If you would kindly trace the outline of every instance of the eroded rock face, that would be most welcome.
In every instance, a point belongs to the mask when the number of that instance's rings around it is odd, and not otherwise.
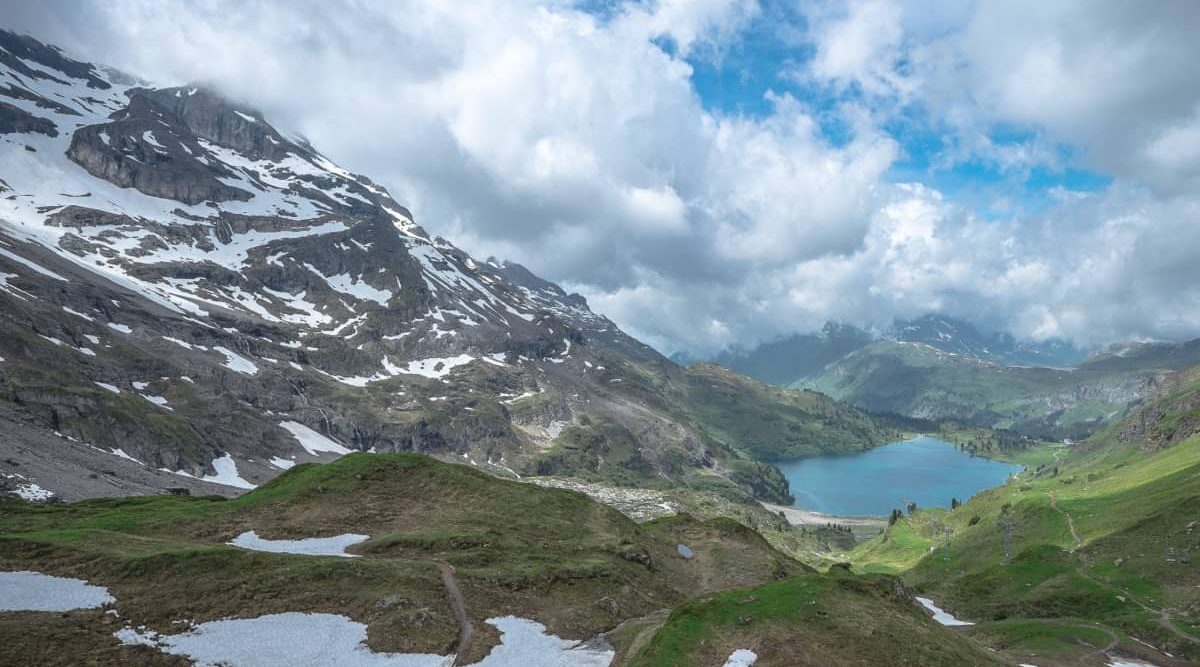
[[[1123,444],[1141,443],[1143,449],[1149,451],[1167,448],[1188,439],[1200,431],[1200,373],[1194,370],[1176,373],[1165,379],[1157,393],[1149,397],[1145,404],[1137,408],[1124,420],[1119,437]]]
[[[290,153],[312,153],[311,149],[301,147],[286,139],[265,121],[259,112],[251,109],[240,110],[226,98],[204,87],[190,86],[160,89],[136,89],[130,95],[146,98],[173,115],[196,137],[239,152],[255,160],[280,160]]]
[[[88,126],[75,131],[66,156],[93,175],[121,187],[130,187],[149,195],[191,204],[236,200],[245,201],[253,197],[251,192],[223,183],[220,179],[234,176],[228,169],[212,161],[195,159],[205,151],[183,128],[178,118],[151,103],[145,96],[132,96],[129,106],[110,123]]]
[[[35,132],[51,136],[57,136],[58,132],[55,124],[47,119],[38,117],[10,104],[0,102],[0,134]]]

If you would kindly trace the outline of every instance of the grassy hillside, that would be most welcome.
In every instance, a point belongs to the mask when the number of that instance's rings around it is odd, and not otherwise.
[[[944,666],[999,664],[985,653],[935,623],[913,603],[907,590],[889,575],[858,576],[838,568],[821,575],[774,549],[760,534],[729,518],[664,517],[641,525],[579,493],[500,479],[470,468],[411,454],[353,454],[326,465],[300,464],[263,487],[234,499],[165,496],[84,501],[72,504],[36,505],[6,499],[0,507],[0,570],[27,570],[86,579],[107,588],[116,597],[115,616],[98,609],[61,613],[0,613],[0,639],[5,659],[21,664],[174,665],[182,661],[146,648],[119,645],[111,633],[129,624],[171,634],[183,619],[196,623],[287,611],[338,612],[368,625],[368,645],[378,651],[445,653],[458,637],[458,627],[436,563],[452,564],[476,633],[464,658],[478,661],[499,639],[483,618],[510,614],[535,619],[560,636],[584,640],[606,631],[618,650],[618,665],[721,664],[735,647],[755,650],[761,666],[914,664]],[[245,551],[224,543],[247,529],[271,540],[358,532],[371,538],[349,549],[359,558],[325,558]],[[692,550],[690,559],[679,555],[680,543]]]
[[[678,400],[684,401],[684,409],[708,434],[755,459],[772,460],[860,450],[898,438],[900,434],[897,430],[882,426],[861,410],[814,391],[802,390],[786,390],[746,377],[712,364],[696,364],[686,368],[686,383]]]
[[[1062,447],[1055,456],[1008,485],[982,493],[954,511],[924,510],[900,520],[880,537],[859,547],[852,556],[858,570],[900,573],[908,583],[936,597],[961,617],[984,622],[972,632],[1001,649],[1072,656],[1079,636],[1100,631],[1131,652],[1147,650],[1133,638],[1177,655],[1200,657],[1200,449],[1200,372],[1199,368],[1173,378],[1169,388],[1139,408],[1121,423],[1075,448]]]
[[[182,618],[197,622],[285,611],[340,612],[368,625],[371,648],[389,651],[444,652],[457,636],[457,626],[434,563],[443,560],[456,568],[469,615],[479,630],[470,651],[478,658],[497,640],[482,619],[508,613],[536,619],[561,636],[587,638],[633,617],[678,604],[694,594],[759,583],[810,570],[773,549],[756,533],[721,520],[681,520],[644,527],[578,493],[499,479],[469,467],[442,463],[423,456],[354,454],[327,465],[299,465],[263,487],[233,500],[168,496],[98,500],[44,507],[7,499],[0,504],[0,570],[30,570],[82,578],[109,587],[124,621],[169,633]],[[223,544],[247,529],[272,540],[351,533],[369,534],[371,539],[350,549],[362,558],[317,558],[246,551]],[[56,615],[0,615],[0,639],[7,656],[45,665],[47,640],[66,630]],[[94,627],[115,621],[96,610],[73,613],[69,628],[83,628],[92,639],[60,646],[61,657],[82,655],[101,664],[124,664],[135,656]],[[697,556],[689,561],[676,553],[677,543],[690,543]]]
[[[892,578],[874,575],[857,576],[835,567],[828,574],[799,576],[755,587],[706,596],[675,609],[647,643],[631,656],[628,665],[650,667],[685,665],[720,665],[737,649],[752,650],[758,657],[756,667],[807,665],[835,666],[920,665],[927,667],[961,667],[1007,664],[934,622]]]

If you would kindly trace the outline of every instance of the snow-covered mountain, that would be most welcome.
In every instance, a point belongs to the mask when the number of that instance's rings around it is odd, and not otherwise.
[[[896,322],[890,329],[882,334],[882,339],[925,344],[948,353],[1015,366],[1069,367],[1086,358],[1087,352],[1065,340],[1055,339],[1037,342],[1018,339],[1005,332],[985,332],[966,321],[935,314],[930,314],[916,319]]]
[[[202,86],[154,88],[122,73],[71,58],[28,37],[0,31],[0,425],[0,486],[36,496],[42,488],[64,497],[131,493],[173,487],[223,492],[260,483],[294,464],[356,450],[429,452],[513,476],[525,472],[579,473],[609,481],[733,479],[736,471],[759,469],[690,418],[687,373],[626,334],[576,296],[512,263],[478,260],[425,230],[380,186],[333,163],[304,139],[278,132],[260,113]],[[739,477],[738,486],[761,488],[760,472]],[[619,456],[611,438],[587,438],[604,429],[618,430]],[[565,433],[574,450],[555,445]]]

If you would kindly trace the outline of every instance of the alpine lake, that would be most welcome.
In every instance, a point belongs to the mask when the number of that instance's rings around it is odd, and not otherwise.
[[[964,501],[979,491],[1004,484],[1010,475],[1022,471],[1022,466],[984,458],[962,451],[955,445],[927,436],[884,445],[859,453],[822,456],[776,463],[788,480],[798,508],[835,516],[886,516],[894,509],[904,509],[911,502],[919,507],[949,507],[953,498]]]

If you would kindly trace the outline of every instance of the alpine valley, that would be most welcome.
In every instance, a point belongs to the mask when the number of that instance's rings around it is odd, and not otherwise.
[[[166,665],[803,666],[1190,665],[1200,658],[1200,406],[1200,345],[1145,344],[1087,354],[1062,341],[1039,345],[976,333],[968,324],[933,316],[877,333],[841,325],[705,363],[679,364],[629,335],[574,294],[512,262],[474,257],[428,231],[378,183],[337,166],[304,138],[278,131],[262,113],[203,84],[159,87],[14,32],[0,31],[0,665]],[[856,453],[925,432],[1024,468],[1005,483],[945,508],[907,506],[886,517],[831,518],[799,510],[779,461]]]

